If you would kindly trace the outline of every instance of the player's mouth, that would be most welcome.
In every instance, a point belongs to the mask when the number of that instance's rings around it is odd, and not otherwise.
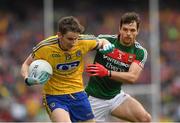
[[[125,40],[126,42],[130,42],[132,39],[130,37],[126,37]]]

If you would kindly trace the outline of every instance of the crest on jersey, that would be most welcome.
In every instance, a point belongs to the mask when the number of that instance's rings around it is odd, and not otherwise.
[[[51,103],[50,104],[51,108],[55,107],[55,103],[53,102]]]
[[[71,55],[69,53],[65,53],[65,58],[66,60],[70,60],[71,59]]]
[[[79,57],[80,57],[82,53],[81,50],[79,50],[76,52],[76,56]]]

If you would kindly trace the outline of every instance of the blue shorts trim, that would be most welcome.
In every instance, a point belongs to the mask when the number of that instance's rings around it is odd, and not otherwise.
[[[59,95],[46,95],[46,99],[47,103],[48,106],[51,111],[51,113],[54,109],[58,108],[61,108],[69,112],[71,121],[73,122],[84,121],[89,120],[94,118],[94,116],[86,93],[84,91],[82,92],[75,93],[71,94]]]

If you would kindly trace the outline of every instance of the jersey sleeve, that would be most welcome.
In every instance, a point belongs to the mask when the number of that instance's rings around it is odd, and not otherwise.
[[[43,57],[43,53],[41,49],[40,49],[36,51],[34,51],[32,52],[32,56],[35,60],[38,59],[45,59]]]
[[[46,56],[46,51],[47,51],[45,46],[46,44],[46,42],[44,41],[42,41],[39,43],[34,47],[33,48],[32,52],[32,56],[35,60],[38,59],[47,59],[45,58]]]
[[[83,48],[85,52],[86,52],[90,51],[95,50],[98,45],[98,41],[96,40],[81,40],[83,44]]]
[[[83,48],[85,52],[89,52],[88,51],[96,49],[98,45],[97,37],[94,35],[85,34],[81,34],[79,37],[79,40],[83,43],[83,47],[85,48]]]
[[[147,59],[147,54],[148,56],[146,49],[142,48],[138,50],[137,50],[136,54],[136,58],[134,62],[135,62],[143,68],[145,63]]]
[[[48,45],[56,44],[58,41],[58,37],[56,34],[55,36],[51,36],[45,39],[40,42],[34,47],[33,46],[32,57],[35,59],[47,59],[48,55],[48,51],[49,51]]]

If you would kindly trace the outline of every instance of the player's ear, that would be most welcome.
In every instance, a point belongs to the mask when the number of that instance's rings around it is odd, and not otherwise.
[[[121,27],[119,25],[119,34],[121,31]]]
[[[61,32],[57,32],[58,37],[61,38],[62,38],[62,33]]]
[[[139,34],[139,27],[137,30],[137,34]]]

